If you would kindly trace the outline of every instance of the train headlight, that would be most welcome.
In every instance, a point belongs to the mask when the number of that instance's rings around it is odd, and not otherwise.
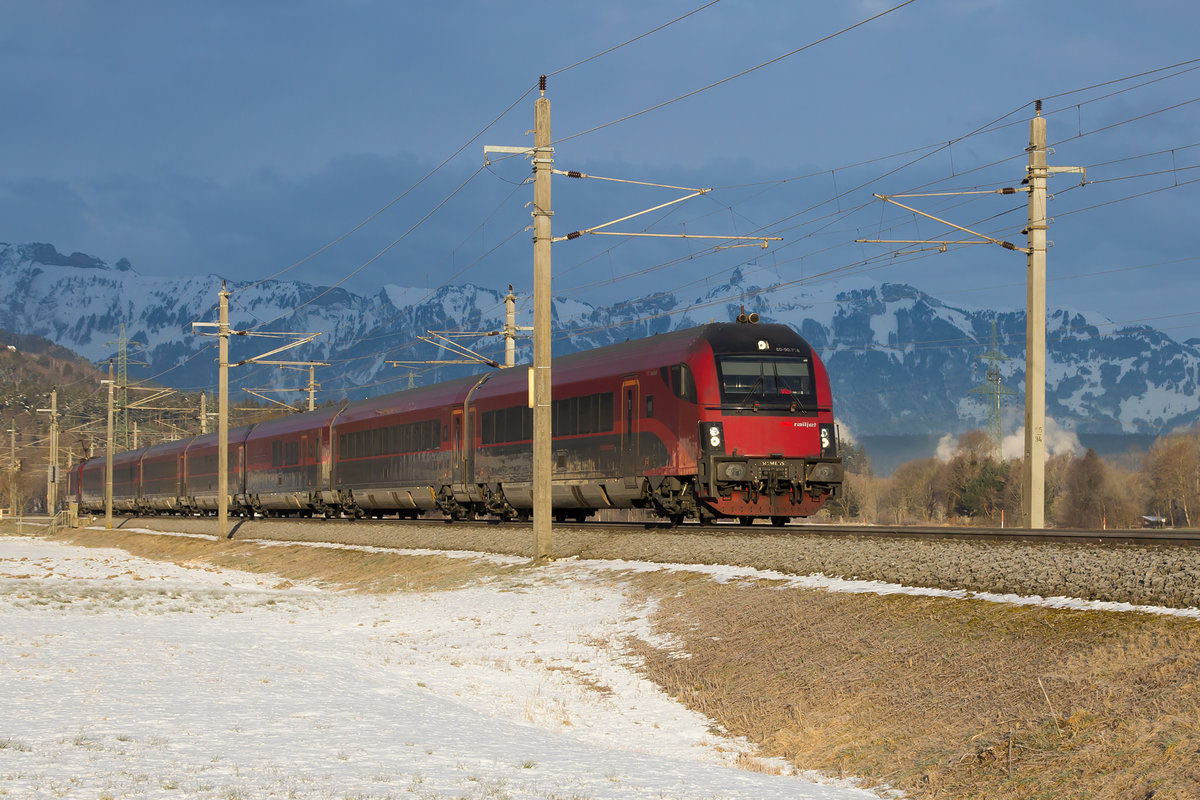
[[[819,429],[821,456],[825,456],[832,457],[837,455],[837,443],[833,424],[820,424]]]
[[[706,443],[709,453],[723,454],[725,451],[723,427],[723,423],[719,422],[701,422],[699,425],[701,442]]]

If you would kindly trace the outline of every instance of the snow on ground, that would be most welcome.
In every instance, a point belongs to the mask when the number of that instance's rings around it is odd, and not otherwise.
[[[135,798],[533,798],[585,800],[608,798],[875,798],[845,783],[814,783],[810,778],[745,771],[730,766],[753,752],[748,743],[719,735],[705,718],[683,709],[633,672],[619,645],[629,635],[649,636],[648,613],[597,576],[608,567],[589,562],[566,562],[453,591],[358,596],[210,567],[187,568],[137,558],[122,551],[83,548],[33,539],[0,536],[0,797]]]

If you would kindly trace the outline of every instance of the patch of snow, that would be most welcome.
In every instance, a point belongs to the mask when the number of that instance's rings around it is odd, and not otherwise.
[[[390,303],[397,309],[403,309],[428,300],[432,293],[431,289],[415,287],[403,287],[393,284],[385,284],[383,289]]]
[[[906,307],[911,308],[915,301],[908,301],[904,303],[899,303],[886,307],[884,313],[870,316],[870,325],[873,335],[873,341],[884,347],[898,345],[898,320],[897,313]]]
[[[192,569],[140,559],[123,552],[0,536],[0,702],[6,718],[0,750],[0,792],[17,797],[342,797],[703,798],[807,798],[845,800],[878,797],[843,781],[815,782],[813,776],[769,775],[731,767],[755,754],[749,742],[721,735],[706,718],[684,709],[635,672],[621,642],[649,631],[650,608],[634,604],[598,574],[630,564],[568,561],[452,591],[365,596],[280,584],[278,579],[212,568]]]

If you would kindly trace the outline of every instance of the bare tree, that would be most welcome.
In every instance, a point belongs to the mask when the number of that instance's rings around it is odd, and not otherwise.
[[[1158,439],[1147,455],[1143,469],[1150,492],[1149,502],[1152,511],[1178,525],[1192,526],[1191,517],[1200,503],[1200,449],[1195,436],[1181,436],[1177,435]]]
[[[893,474],[884,501],[887,510],[895,515],[896,523],[902,523],[910,517],[918,518],[925,523],[931,522],[937,515],[939,510],[938,496],[935,488],[942,465],[936,459],[928,458],[903,463]]]

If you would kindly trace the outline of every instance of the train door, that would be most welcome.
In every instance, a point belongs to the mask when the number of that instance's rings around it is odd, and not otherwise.
[[[465,478],[464,471],[464,413],[462,409],[457,408],[452,411],[452,465],[451,482],[457,488],[462,484]]]
[[[299,454],[299,463],[298,467],[300,480],[297,481],[296,488],[311,488],[313,481],[312,477],[314,468],[312,462],[309,436],[306,434],[301,436]]]
[[[474,440],[475,432],[478,428],[478,409],[471,405],[466,420],[464,434],[464,450],[462,460],[464,472],[463,481],[470,486],[475,483],[475,464],[476,444]]]
[[[245,461],[246,455],[244,443],[240,443],[229,448],[234,460],[228,476],[229,488],[229,495],[227,500],[232,508],[235,501],[239,502],[244,495]]]
[[[620,401],[621,449],[621,466],[623,476],[630,477],[638,474],[640,467],[638,448],[639,428],[640,387],[638,380],[632,377],[622,380]]]

